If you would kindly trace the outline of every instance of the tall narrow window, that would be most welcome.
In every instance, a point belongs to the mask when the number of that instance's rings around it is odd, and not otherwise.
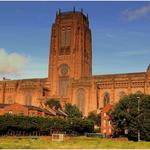
[[[69,80],[69,66],[66,64],[61,64],[59,68],[59,77],[60,75],[59,80],[59,95],[62,97],[66,97],[67,95]]]
[[[61,33],[61,47],[65,47],[65,32],[64,29]]]
[[[60,55],[69,55],[70,53],[71,38],[71,29],[69,28],[65,29],[67,28],[63,28],[61,32],[61,42]]]
[[[83,89],[79,89],[77,92],[76,99],[77,97],[77,104],[78,108],[82,111],[83,115],[84,113],[85,98],[85,90]]]
[[[69,28],[66,32],[66,46],[70,46],[71,40],[71,30]]]
[[[26,95],[25,100],[25,104],[28,106],[32,105],[32,96],[30,95]]]
[[[60,77],[59,80],[59,95],[62,97],[66,97],[67,96],[68,86],[68,77]]]
[[[108,92],[105,92],[104,95],[104,106],[108,104],[109,104],[110,100],[110,96]]]

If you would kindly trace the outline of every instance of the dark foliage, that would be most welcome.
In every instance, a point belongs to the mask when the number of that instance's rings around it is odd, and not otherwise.
[[[95,125],[100,126],[101,124],[101,114],[97,114],[94,112],[90,112],[88,115],[87,119],[88,119],[94,122]]]
[[[57,110],[59,108],[61,108],[61,106],[60,102],[56,99],[50,99],[46,101],[45,104],[47,106],[51,108],[53,108]]]
[[[35,117],[31,117],[20,115],[22,116],[16,116],[7,114],[3,116],[0,116],[0,135],[11,133],[10,135],[15,135],[21,132],[21,135],[29,135],[32,133],[40,135],[49,135],[52,133],[62,133],[75,134],[73,133],[79,134],[83,134],[86,132],[93,132],[93,124],[92,122],[88,120],[84,120],[81,118],[73,118],[67,119],[57,118],[51,119],[53,118]]]
[[[76,105],[73,105],[69,103],[68,102],[65,106],[65,111],[68,115],[68,118],[75,118],[73,117],[81,118],[82,117],[82,113]]]
[[[118,137],[119,136],[127,136],[129,140],[132,140],[137,141],[138,139],[138,131],[140,131],[140,139],[143,140],[150,141],[150,95],[138,94],[131,94],[131,95],[123,97],[116,106],[114,110],[111,115],[111,119],[113,123],[114,132],[114,136]],[[139,112],[138,109],[138,98],[139,100]],[[126,131],[128,132],[125,132]]]

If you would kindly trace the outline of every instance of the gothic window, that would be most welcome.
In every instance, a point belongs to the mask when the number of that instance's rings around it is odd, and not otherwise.
[[[108,92],[105,92],[104,95],[104,106],[110,103],[110,96]]]
[[[46,91],[44,89],[42,92],[42,96],[45,96],[46,95]]]
[[[85,90],[83,89],[79,89],[77,92],[76,98],[77,100],[77,105],[80,110],[84,113],[84,109],[85,99]]]
[[[119,94],[120,99],[121,98],[127,94],[123,91],[122,90]]]
[[[25,100],[25,105],[29,106],[32,105],[32,96],[30,95],[26,95]]]
[[[63,78],[65,77],[60,77],[59,80],[59,94],[62,98],[63,97],[67,96],[68,84],[68,77]]]
[[[69,66],[66,64],[61,64],[59,68],[59,77],[60,75],[59,80],[59,95],[62,97],[68,96],[67,95],[69,80]]]
[[[66,46],[70,46],[71,42],[71,30],[69,28],[66,32]]]
[[[7,100],[8,105],[9,104],[13,104],[14,102],[12,97],[8,97]]]
[[[88,57],[88,52],[89,46],[87,45],[89,45],[88,32],[89,31],[85,31],[84,34],[84,50],[85,62],[88,63],[89,55]]]
[[[65,33],[64,29],[61,33],[61,47],[64,47],[65,45]]]
[[[61,42],[60,55],[69,55],[70,53],[71,38],[71,31],[70,27],[68,28],[63,28],[61,32]]]

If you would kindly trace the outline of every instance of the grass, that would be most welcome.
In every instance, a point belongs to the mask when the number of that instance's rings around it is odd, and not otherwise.
[[[71,148],[73,149],[78,148],[93,149],[91,148],[98,149],[103,148],[103,149],[107,148],[108,149],[131,149],[149,149],[150,147],[150,142],[146,142],[142,141],[141,142],[125,141],[115,141],[111,139],[98,138],[88,137],[80,136],[82,137],[65,137],[64,141],[53,141],[52,142],[51,137],[40,137],[37,139],[33,139],[30,137],[20,137],[22,138],[14,137],[0,137],[0,148],[5,149],[53,149],[57,148],[64,149]]]

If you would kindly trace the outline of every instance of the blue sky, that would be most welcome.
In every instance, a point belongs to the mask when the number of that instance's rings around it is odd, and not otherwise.
[[[0,77],[5,76],[9,78],[28,78],[47,77],[49,53],[50,40],[51,26],[54,21],[56,12],[60,7],[62,11],[73,10],[74,5],[78,11],[83,8],[84,12],[89,14],[90,27],[92,31],[93,66],[93,74],[111,74],[116,73],[139,72],[146,71],[147,67],[150,62],[150,2],[101,2],[79,2],[74,2],[0,2],[0,48],[1,52],[0,55]],[[4,66],[9,66],[9,70],[6,71]],[[19,57],[23,58],[21,63]],[[6,58],[2,60],[2,56]],[[8,58],[10,63],[8,65]]]

